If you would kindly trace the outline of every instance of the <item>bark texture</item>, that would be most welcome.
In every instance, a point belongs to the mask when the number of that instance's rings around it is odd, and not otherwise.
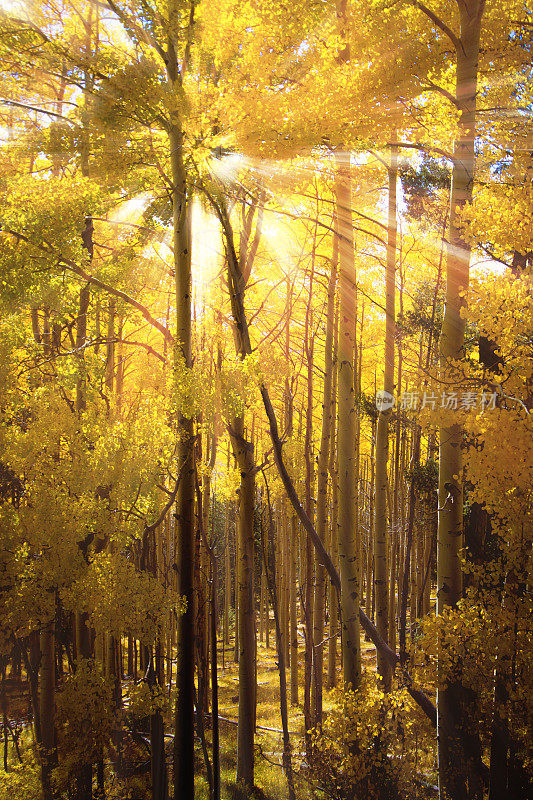
[[[358,612],[359,604],[359,573],[358,564],[359,544],[356,538],[358,507],[357,482],[356,424],[357,409],[355,400],[354,371],[355,336],[356,330],[355,303],[355,270],[353,232],[351,205],[351,180],[349,159],[338,156],[335,185],[339,247],[339,288],[340,300],[338,378],[338,550],[341,585],[341,612],[343,673],[345,686],[358,687],[361,679],[361,662],[360,633]]]

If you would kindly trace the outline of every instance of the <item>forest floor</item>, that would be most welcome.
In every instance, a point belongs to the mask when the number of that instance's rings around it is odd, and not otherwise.
[[[280,691],[275,640],[272,635],[268,649],[259,640],[257,647],[257,697],[255,777],[256,790],[252,796],[264,800],[285,800],[288,796],[287,782],[282,766],[282,735],[280,709]],[[219,649],[219,704],[221,766],[222,800],[240,800],[248,797],[236,784],[238,693],[238,664],[233,661],[233,647],[226,647],[224,670],[222,666],[222,655]],[[304,761],[304,726],[303,707],[304,675],[303,642],[299,651],[299,703],[295,706],[290,704],[290,675],[287,669],[288,697],[288,724],[291,742],[296,794],[299,800],[303,800],[311,797],[310,789]],[[204,760],[199,742],[197,748],[197,800],[208,800],[209,794]],[[373,644],[362,641],[363,664],[368,668],[376,668],[376,652]],[[334,703],[335,691],[323,689],[323,708],[326,716]],[[337,657],[337,680],[340,681],[340,663]],[[210,730],[205,730],[209,746],[211,734]]]
[[[255,790],[251,796],[260,800],[285,800],[289,797],[287,782],[282,766],[282,738],[279,676],[275,638],[272,634],[269,647],[258,640],[257,647],[257,705],[255,751]],[[234,646],[226,646],[223,660],[222,647],[219,642],[218,661],[220,746],[222,800],[244,800],[249,797],[236,783],[239,664],[233,660]],[[290,735],[296,796],[298,800],[309,800],[312,796],[304,755],[304,726],[303,705],[304,683],[304,657],[302,640],[299,647],[298,705],[290,705],[290,672],[287,668],[288,700],[288,724]],[[23,751],[31,744],[31,710],[28,705],[29,688],[27,682],[7,679],[6,684],[9,715],[20,736]],[[206,769],[201,743],[197,738],[195,756],[196,788],[196,800],[210,800]],[[361,638],[363,665],[370,670],[376,669],[376,651],[374,645]],[[336,690],[323,690],[324,718],[335,704]],[[206,717],[205,734],[209,757],[212,762],[210,718]],[[127,678],[123,683],[123,697],[126,708],[132,680]],[[338,642],[337,647],[337,686],[341,682],[340,646]],[[168,756],[171,761],[171,739],[167,744]],[[15,752],[9,757],[15,760]]]

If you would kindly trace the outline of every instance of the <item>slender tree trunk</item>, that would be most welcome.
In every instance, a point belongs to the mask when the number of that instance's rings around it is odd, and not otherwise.
[[[167,767],[164,740],[164,722],[162,713],[160,709],[156,709],[150,716],[151,772],[153,800],[168,800],[169,793]],[[162,675],[162,644],[160,631],[157,631],[154,647],[141,646],[145,656],[146,666],[145,679],[152,693],[164,687],[164,679]],[[158,539],[161,532],[156,528],[147,528],[144,532],[140,564],[141,569],[151,574],[154,579],[158,577],[160,567]],[[120,690],[120,680],[119,653],[120,641],[110,635],[108,639],[108,676],[114,679],[115,686]],[[119,703],[121,698],[115,696],[115,704]]]
[[[356,536],[358,508],[357,485],[356,481],[357,461],[355,446],[357,408],[356,404],[353,369],[355,348],[356,317],[354,248],[351,203],[350,160],[337,155],[337,168],[335,184],[339,246],[339,281],[340,303],[338,369],[338,432],[337,436],[338,458],[338,544],[341,594],[342,656],[345,687],[358,688],[361,678],[361,661],[359,615],[359,570],[357,560],[360,548]]]
[[[440,368],[442,379],[453,386],[457,376],[456,367],[463,354],[465,322],[460,312],[464,304],[462,293],[467,290],[469,282],[470,245],[464,240],[461,212],[471,201],[474,180],[477,82],[480,33],[485,0],[464,0],[459,5],[460,31],[459,41],[456,47],[456,99],[460,109],[459,132],[455,145],[450,201],[450,213],[447,260],[446,302],[440,341]],[[449,606],[454,606],[462,596],[462,577],[460,555],[463,544],[462,425],[451,424],[440,428],[438,549],[437,562],[437,613],[442,615]],[[448,797],[459,800],[467,797],[467,783],[465,761],[461,739],[466,721],[461,720],[457,699],[460,686],[449,684],[438,691],[438,727],[439,789],[442,800]]]
[[[211,439],[210,457],[207,472],[204,476],[204,492],[197,486],[198,505],[200,510],[199,525],[202,542],[211,571],[210,592],[210,612],[209,616],[210,632],[209,640],[211,661],[212,704],[211,710],[213,760],[212,767],[209,761],[207,750],[203,720],[204,714],[197,702],[197,707],[199,735],[201,739],[208,773],[208,780],[210,788],[210,796],[212,800],[220,800],[221,783],[220,778],[219,712],[218,697],[217,623],[218,619],[217,599],[218,595],[218,577],[217,562],[214,549],[214,517],[211,544],[208,539],[209,521],[209,515],[200,499],[210,495],[210,476],[215,463],[217,442],[214,434]]]
[[[177,430],[177,467],[180,479],[176,501],[175,552],[177,576],[177,592],[186,600],[186,609],[177,621],[177,657],[175,721],[173,756],[174,798],[178,800],[182,797],[194,799],[194,545],[194,437],[193,418],[189,409],[179,409],[178,413]],[[190,217],[183,154],[183,135],[179,121],[172,121],[169,132],[173,194],[173,242],[176,296],[176,340],[174,360],[177,381],[183,380],[179,372],[191,370],[192,365],[191,326],[191,256]]]
[[[387,469],[389,442],[389,423],[392,405],[380,410],[377,425],[376,442],[374,559],[374,580],[376,599],[376,626],[383,639],[389,642],[388,554],[387,491],[388,480]],[[385,399],[393,395],[394,387],[395,293],[396,249],[397,225],[396,189],[397,181],[397,147],[391,146],[389,169],[387,262],[386,279],[386,322],[385,347],[384,384]],[[378,651],[378,669],[384,689],[390,691],[392,675],[390,664]]]
[[[225,557],[224,561],[225,569],[224,598],[224,624],[223,647],[223,663],[224,659],[225,646],[229,646],[230,641],[229,634],[229,618],[231,594],[231,562],[230,539],[230,503],[228,502],[226,509],[225,532]]]
[[[396,651],[396,596],[395,592],[397,583],[396,579],[397,565],[398,541],[397,532],[393,524],[391,527],[391,554],[390,565],[389,588],[389,620],[388,624],[389,638],[389,644],[392,650]]]
[[[417,526],[417,555],[416,578],[416,617],[421,618],[423,614],[423,605],[421,601],[423,597],[423,588],[425,576],[426,560],[425,543],[427,538],[426,533],[426,529],[429,522],[426,514],[419,522]],[[421,500],[422,508],[427,511],[427,507],[428,499],[426,494]]]
[[[356,482],[358,501],[356,520],[357,559],[358,579],[358,602],[361,607],[363,592],[363,584],[365,569],[364,552],[362,532],[362,524],[364,509],[363,482],[361,478],[361,417],[363,353],[364,301],[361,310],[359,344],[357,340],[357,301],[356,305],[356,320],[354,366],[354,373],[356,377],[355,387],[356,407],[357,411],[355,448],[356,452]]]
[[[313,668],[313,597],[314,551],[311,543],[307,537],[305,544],[305,551],[304,614],[305,638],[304,665],[304,717],[306,736],[306,751],[310,753],[311,742],[309,732],[313,725],[313,720],[311,702],[311,695]],[[305,335],[307,362],[307,384],[305,440],[304,445],[305,471],[305,503],[306,511],[310,519],[314,519],[314,512],[312,500],[312,489],[314,474],[311,451],[312,447],[313,413],[313,380],[314,342],[310,330],[311,299],[313,275],[311,271],[310,289],[306,319],[306,330]]]
[[[234,628],[234,646],[233,659],[234,663],[239,663],[239,615],[240,611],[239,606],[238,577],[238,572],[240,560],[240,545],[238,529],[239,521],[238,512],[237,510],[235,523],[234,542]]]
[[[286,681],[286,669],[278,605],[275,574],[271,577],[268,570],[268,555],[261,521],[261,539],[263,562],[274,615],[278,661],[278,668],[280,684],[280,707],[283,735],[283,766],[287,779],[288,786],[289,800],[295,800],[295,794],[293,777],[291,749],[288,725],[287,690]],[[273,546],[273,518],[268,485],[264,479],[267,489],[267,497],[269,513],[269,539],[272,551]],[[272,563],[275,564],[275,560],[272,556]]]
[[[113,700],[114,706],[118,709],[121,705],[122,696],[120,671],[119,664],[119,642],[116,637],[110,635],[107,639],[106,659],[107,663],[106,673],[108,677],[113,684]]]
[[[106,351],[105,378],[105,387],[107,392],[108,402],[107,417],[112,422],[116,406],[113,392],[116,388],[115,375],[115,331],[116,305],[113,299],[109,304],[108,315]],[[112,635],[105,636],[102,644],[105,648],[106,675],[113,685],[113,702],[116,710],[120,707],[122,698],[121,677],[118,660],[119,652],[119,641]],[[110,552],[114,551],[113,543],[110,547]]]
[[[234,419],[231,428],[231,439],[241,476],[237,532],[239,547],[238,571],[239,641],[239,703],[237,757],[237,781],[252,789],[254,780],[254,732],[255,710],[255,610],[253,584],[254,560],[254,514],[255,492],[255,468],[252,444],[244,438],[244,421],[242,416]]]
[[[422,591],[421,614],[424,616],[430,613],[431,590],[432,578],[432,565],[434,562],[434,557],[435,545],[437,537],[437,525],[436,508],[432,513],[429,525],[426,534],[424,562],[425,562],[425,568],[424,581]]]
[[[128,657],[127,658],[127,673],[129,677],[133,676],[134,670],[134,666],[133,662],[134,658],[134,648],[133,637],[130,635],[128,635],[127,640]]]
[[[217,567],[217,562],[212,557],[212,551],[208,545],[207,538],[210,527],[210,519],[213,518],[214,512],[211,507],[211,477],[215,464],[216,459],[218,442],[215,434],[211,434],[208,439],[209,443],[208,462],[206,470],[203,479],[203,529],[205,533],[205,545],[204,549],[205,557],[205,567],[206,581],[205,590],[206,604],[208,607],[208,625],[205,646],[205,657],[207,677],[207,699],[206,712],[208,711],[209,697],[209,684],[212,673],[209,669],[210,657],[212,650],[210,640],[213,627],[211,617],[213,610],[213,606],[212,602],[207,602],[210,595],[209,586],[207,582],[207,576],[211,573],[211,584],[215,577],[213,574]]]
[[[403,580],[399,619],[399,651],[401,663],[404,663],[407,657],[406,638],[406,624],[407,608],[411,570],[412,547],[416,500],[416,486],[415,471],[420,461],[420,439],[421,433],[420,428],[417,424],[413,434],[414,439],[413,444],[413,450],[411,462],[411,476],[409,494],[409,506],[404,559]],[[411,626],[413,623],[413,619],[411,619]]]
[[[512,783],[510,779],[510,761],[509,757],[511,741],[509,714],[509,702],[513,684],[513,652],[516,648],[517,620],[517,605],[523,596],[527,579],[527,563],[530,547],[525,545],[522,537],[522,544],[517,554],[509,553],[511,561],[506,577],[503,604],[504,619],[512,620],[512,624],[507,623],[507,627],[511,629],[515,647],[509,647],[508,638],[502,635],[502,644],[498,651],[495,672],[493,713],[491,731],[490,754],[490,775],[489,800],[505,800],[515,796],[512,792]]]
[[[157,710],[150,718],[150,727],[151,761],[152,795],[152,800],[167,800],[169,793],[164,736],[164,723],[161,710]]]
[[[80,290],[79,306],[76,327],[76,347],[79,367],[76,385],[76,409],[79,414],[86,409],[86,403],[84,395],[85,391],[85,372],[83,350],[86,343],[87,327],[87,316],[90,300],[90,290],[88,284]]]
[[[325,330],[325,365],[322,410],[322,425],[317,470],[317,505],[316,530],[323,543],[326,545],[328,516],[328,462],[330,454],[330,443],[332,424],[331,418],[332,412],[331,395],[332,391],[334,322],[335,312],[335,297],[337,278],[338,242],[335,235],[328,286]],[[313,677],[314,687],[313,718],[314,726],[320,726],[322,722],[322,700],[325,597],[325,567],[317,562],[315,587],[313,621],[314,645],[314,662]]]
[[[116,305],[114,299],[109,302],[108,317],[106,351],[105,378],[105,383],[106,389],[109,395],[109,400],[111,403],[114,386],[115,372],[115,319]]]
[[[289,586],[290,564],[290,517],[288,508],[288,504],[285,499],[282,506],[283,510],[280,528],[283,544],[283,554],[282,563],[283,567],[281,587],[282,585],[282,607],[283,611],[282,618],[283,623],[282,628],[282,633],[283,643],[285,650],[285,663],[289,667],[290,657],[290,595]]]
[[[259,639],[261,644],[265,643],[264,642],[265,626],[265,616],[264,612],[265,608],[265,601],[266,579],[263,568],[261,568],[260,586],[259,609]]]
[[[212,717],[212,738],[213,760],[213,800],[220,800],[221,794],[220,746],[219,739],[219,715],[218,692],[218,672],[217,649],[217,628],[218,610],[217,606],[218,588],[218,581],[216,560],[213,553],[212,569],[211,602],[211,636],[210,640],[211,648],[211,677],[212,695],[211,699]]]
[[[268,593],[265,599],[265,646],[268,651],[270,644],[270,607]]]
[[[116,349],[116,379],[115,388],[116,410],[116,416],[121,419],[123,400],[124,374],[125,370],[124,355],[124,349],[122,341],[123,335],[124,318],[122,314],[119,316],[117,334],[119,340]]]
[[[338,461],[336,444],[337,394],[337,378],[338,374],[337,365],[339,318],[339,304],[337,298],[334,322],[334,336],[332,356],[332,387],[330,400],[331,404],[330,421],[331,419],[330,447],[328,469],[331,486],[331,510],[329,516],[329,536],[331,557],[334,564],[338,568],[338,547],[337,524],[338,500]],[[337,592],[331,580],[328,585],[328,602],[330,622],[329,627],[328,656],[328,688],[333,688],[337,683],[336,663],[337,659],[337,641],[339,625],[339,613]]]
[[[6,685],[6,660],[2,658],[0,661],[1,665],[1,706],[3,725],[4,738],[3,759],[4,773],[9,772],[8,751],[8,709]],[[46,783],[42,779],[43,790]]]
[[[207,634],[207,599],[206,590],[208,565],[202,535],[209,528],[205,524],[205,508],[206,498],[204,480],[202,478],[202,487],[197,489],[197,522],[195,538],[195,647],[197,666],[197,702],[199,714],[203,715],[208,709],[208,694],[206,648]],[[197,445],[195,458],[197,463],[201,462],[202,456],[201,447],[200,420],[197,426],[198,432]]]
[[[298,685],[299,681],[298,662],[297,607],[297,567],[298,545],[298,522],[296,517],[293,512],[290,519],[291,540],[290,543],[290,668],[291,690],[291,705],[298,705]],[[265,581],[267,577],[265,570]]]
[[[394,459],[394,481],[392,519],[392,552],[390,582],[389,618],[390,646],[396,653],[396,639],[397,619],[399,615],[399,608],[401,595],[399,589],[398,570],[400,547],[401,522],[399,511],[399,487],[401,479],[401,453],[402,449],[401,434],[401,416],[400,409],[397,405],[396,414],[396,425]],[[402,386],[402,370],[403,364],[402,355],[401,340],[398,336],[398,379],[396,391],[399,398],[401,396]],[[400,277],[400,314],[403,314],[403,278]],[[398,594],[396,598],[396,590],[398,586]],[[399,275],[402,276],[402,270]]]
[[[370,465],[369,503],[368,524],[368,538],[367,561],[366,591],[365,600],[366,614],[370,619],[374,619],[373,609],[374,587],[373,575],[374,555],[374,501],[375,479],[375,442],[376,426],[374,420],[372,421],[371,444]]]
[[[44,800],[51,800],[54,796],[51,780],[51,772],[56,763],[55,702],[55,646],[54,621],[52,620],[45,625],[40,634],[41,663],[40,670],[39,701],[42,751],[41,770],[42,784]]]
[[[76,401],[75,405],[78,415],[82,415],[86,408],[85,388],[86,386],[84,357],[83,350],[86,343],[87,331],[87,317],[90,300],[90,293],[89,286],[87,285],[80,290],[79,308],[76,327],[76,348],[78,352],[79,368],[76,385]],[[91,655],[90,631],[87,625],[88,619],[87,613],[78,611],[75,614],[75,632],[76,654],[78,664],[83,659],[89,659]],[[84,764],[76,778],[76,792],[77,800],[92,800],[92,764]]]

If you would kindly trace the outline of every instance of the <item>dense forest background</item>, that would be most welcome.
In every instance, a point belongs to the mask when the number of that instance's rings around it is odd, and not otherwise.
[[[533,14],[524,0],[295,0],[291,4],[267,0],[2,0],[0,9],[0,797],[21,800],[179,800],[257,797],[342,800],[527,800],[533,776],[533,636],[531,609],[533,478],[533,189],[532,90]]]

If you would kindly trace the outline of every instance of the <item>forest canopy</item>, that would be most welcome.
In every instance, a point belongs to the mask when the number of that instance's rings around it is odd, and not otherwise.
[[[532,12],[525,0],[296,0],[291,4],[258,0],[0,0],[0,797],[28,800],[182,800],[250,797],[327,800],[527,800],[533,786],[533,641],[531,584],[533,527],[533,270]]]

